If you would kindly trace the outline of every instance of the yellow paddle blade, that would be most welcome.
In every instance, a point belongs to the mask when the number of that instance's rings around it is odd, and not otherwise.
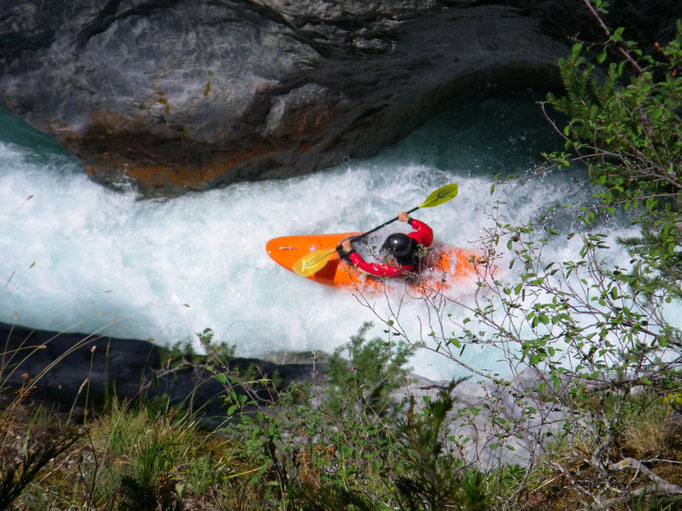
[[[418,208],[428,207],[432,207],[437,206],[441,204],[450,200],[456,196],[458,192],[458,185],[454,183],[443,186],[430,194],[424,202]]]
[[[329,259],[336,251],[336,249],[331,249],[329,250],[318,250],[310,253],[302,257],[293,265],[292,270],[296,273],[302,276],[307,277],[312,275],[323,268],[327,263]]]

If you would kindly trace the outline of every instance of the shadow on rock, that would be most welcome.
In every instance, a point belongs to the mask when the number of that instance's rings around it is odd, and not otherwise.
[[[22,387],[31,386],[30,396],[35,399],[55,402],[65,406],[76,407],[95,406],[111,395],[124,399],[150,399],[167,396],[172,406],[180,406],[199,413],[206,425],[216,427],[225,421],[230,404],[225,391],[234,391],[238,397],[246,394],[239,381],[232,381],[230,375],[247,373],[269,383],[249,387],[249,401],[260,399],[259,394],[267,389],[282,389],[294,382],[313,381],[325,368],[324,361],[319,362],[309,356],[282,363],[256,359],[235,357],[225,361],[218,379],[197,356],[196,364],[183,363],[171,366],[163,361],[168,359],[169,351],[146,341],[113,338],[93,335],[43,331],[0,323],[0,393],[13,392]],[[268,391],[262,402],[274,399],[273,393]]]

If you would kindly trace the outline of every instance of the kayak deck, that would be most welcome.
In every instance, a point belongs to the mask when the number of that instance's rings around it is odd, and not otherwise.
[[[434,289],[442,291],[458,284],[468,277],[476,274],[475,262],[477,257],[474,252],[447,245],[435,245],[422,262],[422,267],[418,279],[405,279],[408,286],[416,290]],[[351,232],[345,233],[291,236],[278,237],[267,242],[266,251],[273,260],[291,272],[294,264],[302,257],[314,251],[334,249],[342,240],[362,233]],[[314,274],[305,278],[328,286],[346,288],[355,288],[363,291],[378,292],[385,290],[384,279],[365,274],[343,261],[334,252],[329,259],[326,265]]]

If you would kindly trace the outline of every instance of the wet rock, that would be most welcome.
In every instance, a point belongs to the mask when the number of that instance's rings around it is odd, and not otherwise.
[[[556,59],[566,55],[574,33],[596,29],[582,3],[557,0],[500,0],[496,2],[428,0],[344,0],[340,1],[258,0],[239,2],[228,0],[110,0],[102,3],[85,0],[15,0],[0,4],[0,105],[50,135],[84,161],[86,171],[95,181],[115,187],[130,181],[147,195],[166,195],[224,185],[235,181],[287,177],[331,166],[345,159],[370,156],[433,115],[445,102],[497,88],[551,88],[558,83]],[[613,10],[614,24],[623,20],[641,28],[646,36],[653,37],[682,11],[680,2],[636,0]]]
[[[130,179],[147,195],[175,193],[218,186],[240,180],[291,176],[332,165],[346,158],[368,156],[428,118],[442,101],[460,91],[469,93],[489,83],[529,85],[555,75],[555,60],[566,52],[562,36],[551,37],[544,33],[542,16],[518,8],[513,1],[490,6],[479,2],[441,2],[436,0],[315,2],[266,0],[246,2],[179,0],[112,0],[104,3],[81,0],[18,0],[0,5],[0,105],[56,139],[85,162],[88,175],[102,183],[116,186]]]
[[[71,407],[82,407],[100,402],[108,396],[115,395],[122,399],[141,397],[147,399],[166,396],[174,406],[181,406],[199,413],[206,424],[216,426],[227,418],[226,411],[229,405],[225,400],[225,386],[204,368],[187,366],[167,367],[162,364],[163,349],[147,341],[101,337],[92,335],[43,331],[0,323],[0,383],[6,392],[8,387],[15,389],[23,387],[28,390],[28,398],[52,401]],[[250,371],[262,378],[274,379],[282,389],[294,381],[301,382],[312,381],[325,369],[324,360],[304,360],[299,357],[295,362],[276,363],[263,360],[236,357],[228,360],[229,373]],[[234,390],[241,394],[240,388],[235,385]]]

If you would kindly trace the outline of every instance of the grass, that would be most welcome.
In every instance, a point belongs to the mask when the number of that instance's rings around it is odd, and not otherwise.
[[[239,443],[222,432],[205,430],[194,416],[154,403],[121,402],[112,397],[105,408],[94,413],[84,425],[73,426],[66,411],[35,411],[29,406],[14,407],[11,425],[1,424],[8,434],[0,467],[4,476],[27,464],[38,468],[13,503],[17,509],[213,509],[258,509],[254,500],[260,491],[250,478],[260,468],[251,457],[240,455]],[[53,453],[40,467],[29,459],[36,454]],[[236,508],[234,494],[247,496]]]
[[[619,459],[633,458],[646,461],[645,465],[663,479],[682,488],[682,416],[668,405],[665,400],[652,393],[632,396],[629,416],[622,421],[626,424],[611,444],[612,458]],[[598,484],[604,484],[604,479],[587,461],[596,447],[592,439],[586,435],[579,433],[572,438],[572,443],[559,442],[550,448],[550,454],[536,470],[534,482],[523,490],[525,504],[519,509],[543,511],[585,508],[585,493]],[[651,481],[639,470],[616,470],[609,474],[608,483],[611,488],[611,498],[624,497],[622,501],[603,508],[611,510],[673,510],[682,507],[682,498],[678,495],[636,495],[634,488],[644,486]],[[646,401],[647,407],[641,406]]]
[[[29,378],[21,388],[2,387],[0,421],[0,509],[175,510],[407,510],[412,511],[510,509],[541,510],[580,509],[585,505],[582,490],[604,482],[585,461],[594,448],[588,435],[574,435],[573,442],[557,441],[543,461],[528,469],[512,466],[483,471],[460,457],[450,441],[450,421],[457,381],[445,386],[422,402],[397,400],[394,391],[409,384],[407,347],[376,339],[366,340],[364,328],[328,359],[328,373],[323,383],[295,384],[284,390],[249,373],[247,380],[228,373],[225,346],[212,352],[210,331],[202,333],[208,355],[203,357],[177,349],[167,352],[164,367],[176,364],[200,364],[225,383],[225,400],[240,386],[247,398],[236,407],[222,428],[207,429],[198,414],[171,407],[164,398],[123,400],[111,394],[105,401],[91,400],[89,413],[69,407],[56,408],[33,401]],[[646,466],[669,483],[682,486],[682,424],[676,411],[663,399],[652,394],[634,396],[619,434],[610,447],[619,456],[647,460]],[[675,495],[651,497],[627,492],[647,482],[643,471],[614,471],[609,480],[615,498],[621,490],[627,497],[608,509],[675,509]],[[256,387],[274,399],[255,401],[249,390]]]

